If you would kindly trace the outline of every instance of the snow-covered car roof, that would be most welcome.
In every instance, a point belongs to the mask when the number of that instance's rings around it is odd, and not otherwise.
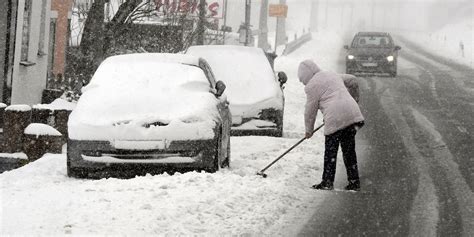
[[[186,54],[194,55],[205,59],[210,65],[217,80],[223,80],[227,86],[226,94],[231,104],[237,104],[241,105],[254,104],[272,98],[281,96],[281,92],[279,85],[276,81],[274,73],[269,62],[264,53],[260,48],[230,45],[212,45],[210,46],[192,46],[187,50]]]
[[[132,54],[127,54],[112,56],[103,61],[101,65],[105,64],[126,63],[135,62],[139,63],[140,62],[148,62],[150,61],[168,63],[178,63],[191,65],[198,66],[199,64],[199,58],[191,55],[178,54],[164,53],[134,53]]]
[[[132,54],[111,57],[103,62],[96,71],[91,81],[83,90],[83,94],[71,116],[69,122],[70,127],[80,128],[83,124],[97,126],[110,126],[124,122],[140,124],[157,121],[165,123],[171,123],[175,120],[181,120],[191,117],[201,120],[209,120],[214,121],[217,115],[216,106],[217,102],[215,96],[210,92],[211,86],[202,69],[193,65],[198,62],[198,58],[185,55]],[[73,129],[72,133],[73,137],[83,137],[77,129]]]

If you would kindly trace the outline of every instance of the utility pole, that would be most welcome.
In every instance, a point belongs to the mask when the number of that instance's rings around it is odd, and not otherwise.
[[[329,0],[326,0],[325,13],[325,21],[324,26],[326,30],[328,26],[328,14]]]
[[[277,22],[276,37],[276,42],[275,46],[286,43],[286,18],[282,17],[277,17]],[[286,0],[280,0],[279,4],[286,5]]]
[[[259,28],[258,47],[264,49],[265,51],[268,47],[268,28],[267,24],[268,14],[268,0],[262,0],[261,4],[260,13]]]
[[[204,45],[204,40],[205,28],[204,23],[205,25],[206,6],[206,1],[204,0],[200,0],[199,7],[198,5],[199,13],[199,17],[197,29],[197,37],[196,44],[199,45]]]
[[[319,14],[319,0],[313,0],[312,2],[311,0],[311,4],[310,21],[310,28],[311,32],[316,32],[318,31],[318,27],[319,21],[318,22]]]
[[[245,23],[246,31],[245,46],[248,46],[250,42],[251,36],[250,23],[251,5],[251,0],[245,0]]]
[[[371,13],[371,17],[372,29],[375,30],[375,0],[372,0]]]
[[[350,13],[349,26],[350,30],[352,30],[354,18],[353,19],[354,15],[353,16],[354,12],[354,4],[352,1],[350,4]]]
[[[339,6],[340,10],[340,28],[343,29],[344,17],[344,13],[345,3],[340,3],[340,8]]]
[[[224,0],[224,6],[225,4],[224,10],[225,8],[224,13],[224,17],[223,28],[224,26],[223,35],[223,45],[225,45],[226,37],[225,39],[226,35],[227,25],[226,26],[227,22],[227,9],[228,5],[227,0]]]

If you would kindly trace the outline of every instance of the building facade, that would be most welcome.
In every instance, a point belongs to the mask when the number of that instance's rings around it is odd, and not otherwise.
[[[64,70],[66,45],[68,37],[68,16],[70,16],[71,0],[2,0],[0,4],[0,56],[1,78],[2,82],[0,86],[1,98],[3,103],[12,104],[36,104],[41,103],[43,90],[47,88],[48,75],[53,75],[55,65],[59,65],[57,71],[62,73]],[[51,10],[54,5],[55,9]]]

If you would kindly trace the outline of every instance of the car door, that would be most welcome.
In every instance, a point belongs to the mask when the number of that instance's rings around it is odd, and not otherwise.
[[[229,103],[227,100],[226,96],[221,96],[217,98],[219,101],[218,105],[218,109],[222,122],[221,145],[220,143],[221,149],[221,154],[219,155],[220,159],[226,158],[228,149],[230,149],[230,138],[231,120],[232,118],[229,107]],[[210,83],[214,90],[216,85],[216,80],[211,68],[206,61],[201,59],[199,63]]]

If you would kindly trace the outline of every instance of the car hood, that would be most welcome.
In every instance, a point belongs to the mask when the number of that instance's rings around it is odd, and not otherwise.
[[[393,49],[391,48],[351,48],[348,53],[356,56],[359,55],[374,55],[372,56],[380,55],[384,56],[386,55],[390,55],[393,51]]]
[[[220,117],[217,108],[218,101],[211,93],[198,91],[186,93],[180,92],[168,92],[165,96],[159,93],[151,94],[133,92],[133,87],[120,93],[109,93],[103,88],[93,88],[83,94],[75,109],[71,114],[68,123],[68,133],[70,139],[83,140],[113,140],[117,139],[130,140],[160,140],[164,139],[173,140],[184,140],[209,139],[214,137],[214,128]]]

